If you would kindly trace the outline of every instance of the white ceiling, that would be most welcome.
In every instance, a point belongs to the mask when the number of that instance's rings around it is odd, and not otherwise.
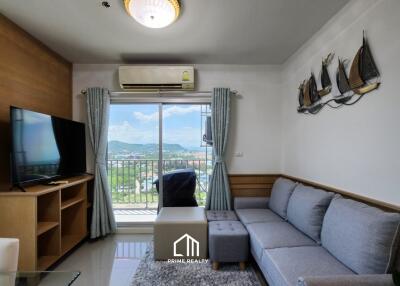
[[[0,12],[57,52],[72,62],[77,63],[209,63],[220,64],[281,64],[292,54],[340,9],[350,0],[180,0],[183,10],[177,22],[164,29],[151,29],[143,27],[137,23],[125,12],[122,0],[109,0],[111,8],[102,8],[100,0],[0,0]]]

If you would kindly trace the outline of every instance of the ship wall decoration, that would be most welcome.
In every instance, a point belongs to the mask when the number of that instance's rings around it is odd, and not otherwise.
[[[349,75],[347,75],[346,68],[349,60],[338,58],[338,66],[336,72],[336,83],[339,94],[333,95],[328,99],[324,99],[332,92],[332,82],[328,71],[328,67],[332,62],[335,55],[332,53],[328,54],[322,61],[321,71],[319,78],[322,89],[318,90],[316,77],[312,72],[310,77],[302,82],[299,87],[298,96],[299,106],[296,110],[300,113],[316,115],[326,106],[336,108],[353,105],[359,101],[364,95],[380,87],[380,74],[373,59],[365,33],[363,31],[363,38],[362,45],[357,52],[351,65]]]

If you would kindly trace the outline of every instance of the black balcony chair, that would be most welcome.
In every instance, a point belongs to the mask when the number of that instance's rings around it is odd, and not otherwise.
[[[198,206],[197,202],[195,198],[196,180],[196,174],[193,168],[187,168],[189,169],[184,169],[172,171],[164,174],[163,177],[163,207],[177,207],[194,206]],[[159,191],[159,181],[158,179],[153,182],[156,186],[158,193]]]

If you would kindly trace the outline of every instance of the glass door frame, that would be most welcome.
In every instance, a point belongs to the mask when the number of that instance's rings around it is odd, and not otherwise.
[[[159,188],[158,201],[159,209],[163,208],[163,182],[162,178],[163,172],[163,105],[180,104],[195,104],[199,105],[204,104],[211,104],[211,95],[205,96],[201,96],[197,95],[193,96],[184,95],[180,94],[176,95],[162,96],[156,93],[146,94],[133,94],[125,93],[127,94],[119,93],[115,96],[111,96],[110,103],[113,104],[158,104],[159,122],[159,149],[158,168]]]

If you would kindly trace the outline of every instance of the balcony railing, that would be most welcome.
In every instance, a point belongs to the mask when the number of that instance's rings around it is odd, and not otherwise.
[[[113,205],[114,209],[156,209],[158,205],[158,195],[156,187],[153,183],[158,177],[158,168],[159,160],[143,159],[115,160],[114,159],[107,162],[108,174],[108,179],[111,191]],[[206,194],[208,187],[209,175],[211,171],[211,162],[206,160],[196,160],[178,159],[176,160],[163,160],[162,168],[164,173],[175,170],[187,168],[192,168],[196,171],[197,178],[195,194],[196,199],[199,205],[205,205],[206,198]]]

